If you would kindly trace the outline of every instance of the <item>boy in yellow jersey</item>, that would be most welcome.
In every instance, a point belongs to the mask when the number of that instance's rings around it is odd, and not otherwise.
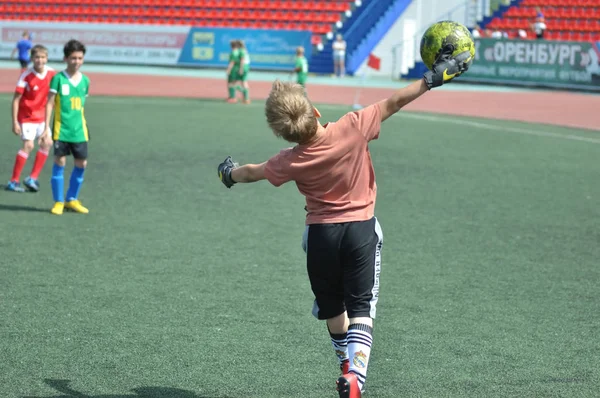
[[[88,77],[82,74],[79,70],[84,61],[86,49],[82,43],[76,40],[71,40],[64,45],[64,59],[67,64],[67,69],[54,76],[50,84],[50,90],[46,107],[46,134],[51,134],[54,141],[54,151],[55,159],[52,171],[51,186],[55,204],[51,210],[54,215],[61,215],[65,207],[79,213],[87,214],[89,212],[78,199],[87,162],[89,134],[84,114],[85,99],[88,95],[90,82]],[[66,163],[66,156],[73,154],[74,160],[74,167],[71,175],[65,203],[64,186],[64,170]],[[54,115],[54,124],[50,123]]]

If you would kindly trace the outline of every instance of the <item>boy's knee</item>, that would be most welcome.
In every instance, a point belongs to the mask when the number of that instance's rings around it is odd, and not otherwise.
[[[33,150],[34,146],[34,145],[33,141],[29,140],[25,140],[27,141],[23,141],[23,150],[28,153],[29,153]]]
[[[76,167],[83,168],[85,168],[87,165],[87,160],[85,159],[75,159],[74,163]]]
[[[66,164],[66,157],[64,156],[56,156],[54,162],[59,166],[64,167]]]
[[[45,137],[42,137],[39,143],[39,147],[43,150],[48,151],[52,146],[53,142],[51,138],[49,137],[43,136]]]

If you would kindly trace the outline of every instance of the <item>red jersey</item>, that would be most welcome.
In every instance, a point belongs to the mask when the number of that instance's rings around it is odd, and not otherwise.
[[[20,77],[15,92],[22,95],[19,104],[17,119],[19,123],[41,123],[45,121],[45,108],[49,91],[49,85],[52,78],[56,72],[51,68],[46,66],[45,71],[41,74],[37,73],[33,68],[28,68]]]

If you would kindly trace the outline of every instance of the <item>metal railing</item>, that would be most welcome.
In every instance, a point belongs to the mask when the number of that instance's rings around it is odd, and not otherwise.
[[[490,10],[490,0],[467,0],[451,8],[428,20],[422,20],[420,25],[413,36],[405,38],[397,44],[391,47],[392,57],[391,79],[398,80],[400,75],[405,73],[413,67],[416,62],[420,61],[420,41],[422,36],[431,24],[443,20],[461,20],[467,25],[474,25],[481,16],[482,9],[484,15],[489,14]],[[405,54],[405,49],[409,44],[411,45],[410,54]],[[472,18],[470,17],[472,12],[476,15]]]

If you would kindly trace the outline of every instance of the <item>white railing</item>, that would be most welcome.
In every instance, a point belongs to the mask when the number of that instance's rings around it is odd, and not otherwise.
[[[415,0],[416,12],[416,18],[405,21],[405,25],[411,24],[416,25],[413,34],[405,38],[390,48],[391,52],[392,66],[391,71],[392,79],[397,80],[401,74],[405,74],[414,66],[416,62],[421,61],[420,51],[420,45],[421,37],[430,25],[438,21],[445,20],[451,20],[459,22],[470,28],[485,17],[491,15],[491,0],[467,0],[442,12],[436,13],[430,13],[423,10],[423,0]],[[428,4],[430,9],[438,10],[443,9],[444,0],[434,1]],[[435,17],[430,17],[427,15],[435,15]]]

